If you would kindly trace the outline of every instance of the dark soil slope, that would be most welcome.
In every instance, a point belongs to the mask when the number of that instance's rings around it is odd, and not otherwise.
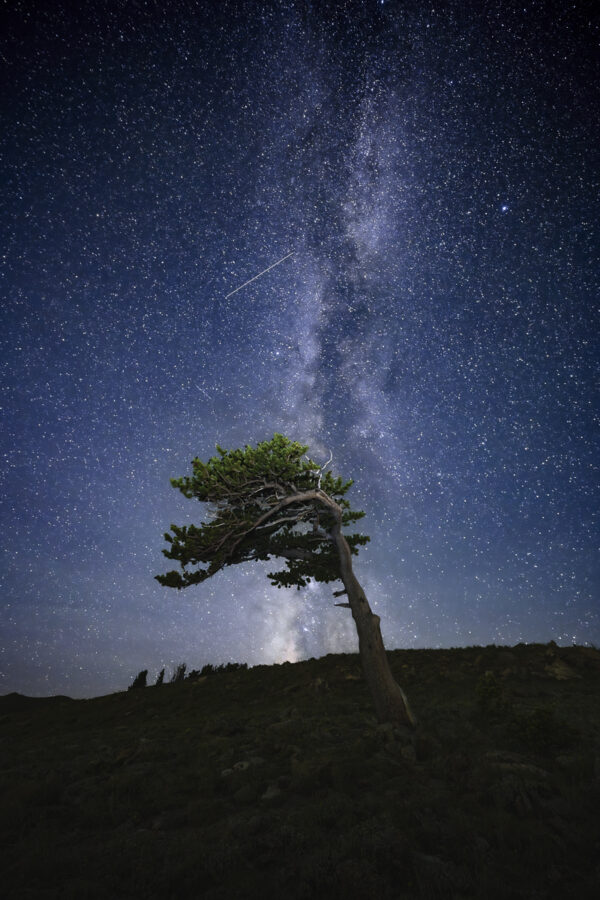
[[[317,660],[214,674],[199,680],[139,689],[90,700],[34,699],[13,695],[0,698],[1,814],[4,895],[12,900],[110,898],[304,900],[310,898],[466,898],[550,898],[582,900],[600,895],[600,651],[552,644],[441,650],[391,651],[391,664],[420,721],[415,733],[376,724],[356,655],[333,655]]]

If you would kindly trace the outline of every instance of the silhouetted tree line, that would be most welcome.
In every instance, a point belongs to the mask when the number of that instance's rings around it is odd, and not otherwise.
[[[228,663],[217,665],[207,664],[203,666],[201,670],[192,670],[186,674],[187,670],[187,663],[180,663],[175,668],[168,683],[180,683],[184,681],[194,682],[204,677],[211,676],[234,671],[244,670],[248,668],[247,663]],[[148,669],[139,672],[128,689],[129,690],[147,687],[147,681]],[[155,687],[164,684],[165,670],[163,667],[156,680]]]

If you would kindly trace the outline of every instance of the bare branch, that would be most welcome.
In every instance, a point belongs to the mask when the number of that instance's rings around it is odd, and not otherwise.
[[[263,479],[263,483],[260,487],[255,490],[250,492],[248,496],[252,496],[255,494],[271,489],[278,490],[285,496],[285,491],[283,487],[277,482],[266,482],[266,479]]]
[[[322,491],[314,490],[313,490],[283,498],[277,505],[264,513],[237,538],[233,543],[227,555],[228,557],[232,556],[239,543],[243,540],[246,535],[260,526],[268,519],[279,512],[286,507],[294,503],[303,503],[309,501],[315,500],[329,508],[335,515],[337,524],[341,527],[342,515],[342,510],[337,503]]]
[[[340,596],[347,593],[346,589],[344,589],[337,591],[333,592],[333,596],[336,597]]]
[[[331,463],[333,456],[330,450],[330,456],[328,461],[322,466],[317,470],[319,474],[318,475],[318,480],[317,489],[320,490],[321,488],[321,480],[322,474],[326,467]],[[310,462],[314,462],[305,454],[304,457]]]
[[[346,602],[344,603],[339,603],[333,604],[337,607],[340,607],[351,608],[351,604]]]
[[[321,488],[321,480],[322,474],[326,467],[331,463],[333,456],[332,451],[330,451],[330,456],[328,461],[321,467],[319,471],[318,484],[318,490],[322,489]]]
[[[285,522],[294,522],[298,523],[302,519],[302,515],[291,516],[287,517],[283,517],[274,521],[261,526],[257,526],[254,530],[260,530],[266,528],[270,528],[276,525],[281,524]]]

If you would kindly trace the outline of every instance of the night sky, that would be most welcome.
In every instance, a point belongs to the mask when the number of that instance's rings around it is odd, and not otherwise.
[[[170,487],[169,478],[191,473],[190,459],[270,439],[276,431],[310,446],[309,455],[355,483],[347,498],[368,515],[354,528],[372,536],[354,563],[389,649],[543,642],[600,644],[598,541],[598,290],[600,282],[600,31],[589,4],[500,0],[411,2],[93,2],[39,4],[7,0],[2,6],[2,229],[1,378],[2,530],[0,692],[89,696],[125,689],[140,669],[148,667],[150,684],[162,667],[236,661],[255,665],[358,650],[350,611],[333,605],[340,583],[279,591],[265,578],[274,561],[232,567],[186,592],[161,587],[152,577],[174,566],[160,554],[169,524],[201,523],[209,510]],[[288,254],[294,254],[234,294],[230,292]]]

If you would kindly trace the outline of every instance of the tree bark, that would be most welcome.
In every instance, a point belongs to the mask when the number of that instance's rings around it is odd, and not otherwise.
[[[379,721],[411,726],[416,726],[416,721],[404,692],[396,682],[390,669],[380,629],[380,618],[372,612],[362,587],[353,573],[350,548],[341,530],[341,525],[337,522],[331,533],[339,554],[341,575],[346,591],[358,634],[360,655],[364,675],[372,696]]]

